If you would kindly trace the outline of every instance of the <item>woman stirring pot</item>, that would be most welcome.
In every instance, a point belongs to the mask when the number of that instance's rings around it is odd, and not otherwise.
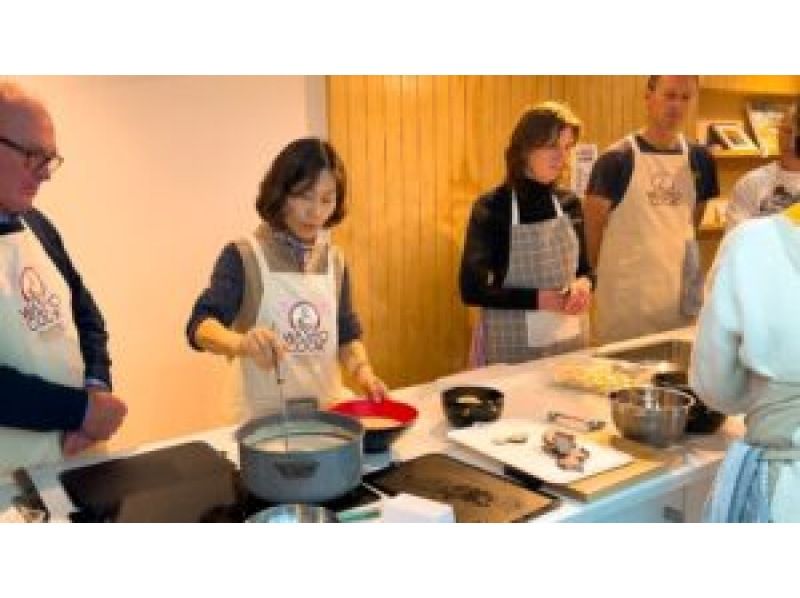
[[[345,217],[346,176],[342,162],[330,144],[317,138],[302,138],[291,143],[278,154],[262,182],[256,204],[262,223],[253,235],[225,247],[216,264],[209,286],[197,300],[186,331],[191,346],[231,358],[234,371],[235,418],[240,420],[279,411],[281,394],[286,400],[313,397],[324,403],[346,397],[350,393],[342,386],[339,365],[345,368],[368,397],[378,400],[386,395],[386,386],[373,372],[361,339],[361,326],[352,304],[349,273],[339,250],[331,243],[329,230]],[[281,390],[273,371],[276,356],[284,383]]]

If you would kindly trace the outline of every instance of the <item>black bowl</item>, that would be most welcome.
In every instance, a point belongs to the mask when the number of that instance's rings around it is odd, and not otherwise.
[[[494,388],[477,386],[458,386],[445,390],[442,394],[442,403],[445,414],[450,424],[455,427],[465,427],[477,422],[490,422],[498,419],[502,411],[503,403],[503,393]]]
[[[726,420],[725,414],[707,407],[692,388],[688,384],[688,376],[686,372],[667,372],[654,374],[652,380],[655,386],[674,388],[690,395],[695,399],[695,403],[689,408],[687,419],[686,432],[690,434],[714,434],[719,430]]]

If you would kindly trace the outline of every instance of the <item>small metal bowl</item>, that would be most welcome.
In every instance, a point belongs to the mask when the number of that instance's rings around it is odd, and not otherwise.
[[[245,520],[249,523],[334,523],[338,522],[336,515],[330,510],[320,506],[301,504],[283,504],[256,512]]]
[[[667,448],[684,436],[689,410],[695,401],[691,395],[673,388],[662,388],[649,386],[620,389],[609,393],[612,419],[619,432],[626,438],[648,444],[660,448]]]

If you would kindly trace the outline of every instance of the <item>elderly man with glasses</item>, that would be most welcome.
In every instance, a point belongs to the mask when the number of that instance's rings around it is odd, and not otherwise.
[[[0,476],[18,468],[56,461],[108,438],[119,428],[126,413],[125,404],[111,392],[110,360],[107,348],[108,336],[102,316],[66,251],[57,230],[33,205],[40,184],[48,180],[63,162],[56,148],[53,124],[44,106],[13,83],[0,81]]]

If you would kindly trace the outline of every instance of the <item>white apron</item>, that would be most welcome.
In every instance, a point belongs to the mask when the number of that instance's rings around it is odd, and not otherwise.
[[[23,373],[36,376],[53,383],[75,388],[83,388],[84,364],[80,349],[78,333],[72,318],[71,297],[68,285],[32,231],[26,225],[22,231],[0,236],[0,328],[2,335],[0,346],[0,362]],[[18,468],[59,461],[62,457],[61,446],[61,432],[37,432],[0,427],[0,475]]]
[[[691,322],[690,316],[682,314],[682,304],[688,304],[684,311],[692,315],[697,313],[702,282],[693,224],[696,190],[689,161],[689,152],[684,137],[680,136],[681,154],[641,153],[635,135],[628,138],[633,150],[634,164],[630,182],[623,200],[610,212],[598,258],[595,300],[596,316],[594,323],[595,343],[604,344],[685,326]],[[684,279],[691,288],[685,288]]]
[[[520,224],[519,212],[516,193],[512,189],[509,266],[503,287],[554,289],[565,287],[574,279],[578,263],[579,243],[570,219],[563,211],[557,197],[551,196],[557,216],[549,220],[528,224]],[[544,310],[516,310],[482,309],[476,335],[485,334],[485,363],[517,363],[581,348],[581,317],[555,313]],[[478,365],[481,357],[473,357]]]
[[[285,399],[315,398],[322,404],[345,397],[348,393],[342,385],[338,363],[337,303],[334,258],[334,248],[329,244],[327,248],[327,273],[321,274],[270,271],[260,241],[252,235],[249,240],[253,247],[261,275],[263,293],[254,326],[275,329],[287,347],[287,356],[279,365],[283,379],[283,395]],[[234,358],[232,362],[234,369],[234,419],[240,421],[279,411],[281,407],[275,370],[265,371],[248,358]]]

